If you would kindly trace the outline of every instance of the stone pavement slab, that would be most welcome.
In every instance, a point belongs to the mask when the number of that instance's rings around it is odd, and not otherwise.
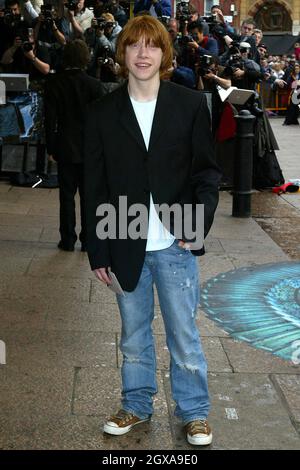
[[[89,301],[91,284],[89,280],[69,279],[57,279],[21,276],[16,275],[2,274],[1,278],[0,293],[0,297],[3,299],[23,299],[28,302],[33,302],[37,299],[43,299],[49,297],[58,301],[65,298],[70,298],[87,302]]]
[[[284,374],[280,375],[276,373],[273,378],[276,382],[280,388],[288,407],[292,417],[298,424],[298,428],[300,431],[300,375],[294,375]]]
[[[8,422],[12,414],[21,420],[23,416],[64,416],[70,414],[73,390],[74,374],[74,368],[70,367],[62,369],[60,368],[46,368],[45,363],[41,366],[28,363],[26,367],[10,365],[0,369],[0,404],[1,414],[5,430],[4,416]]]
[[[65,331],[59,331],[33,330],[28,329],[18,330],[1,328],[1,339],[5,342],[6,348],[7,364],[26,369],[26,367],[55,367],[59,368],[72,367],[80,367],[97,365],[104,363],[112,367],[117,367],[117,348],[116,335],[112,333]]]

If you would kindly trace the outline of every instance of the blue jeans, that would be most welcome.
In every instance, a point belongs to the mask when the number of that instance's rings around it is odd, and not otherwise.
[[[199,298],[199,285],[197,259],[191,253],[178,246],[178,240],[170,247],[163,250],[147,252],[138,285],[133,292],[126,292],[126,296],[116,295],[122,319],[122,332],[120,346],[123,355],[122,374],[122,408],[133,413],[143,420],[153,413],[153,395],[157,393],[156,364],[154,341],[151,325],[154,315],[154,303],[153,282],[156,286],[166,332],[167,344],[170,354],[170,374],[173,399],[176,403],[175,414],[185,423],[197,419],[206,419],[209,411],[209,399],[207,381],[207,366],[195,320]]]

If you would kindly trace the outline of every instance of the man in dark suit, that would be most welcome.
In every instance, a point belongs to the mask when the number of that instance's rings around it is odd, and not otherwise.
[[[67,251],[74,251],[74,247],[77,237],[75,230],[76,223],[75,212],[75,194],[79,188],[81,215],[81,231],[80,236],[82,251],[86,251],[86,234],[83,195],[83,142],[84,126],[83,117],[86,105],[92,101],[102,96],[101,82],[87,75],[84,70],[89,62],[89,51],[87,45],[81,40],[77,39],[68,43],[65,47],[63,54],[63,61],[64,71],[49,78],[45,88],[45,119],[46,143],[48,155],[57,160],[60,204],[60,231],[61,239],[58,245],[60,249]]]
[[[150,419],[153,411],[153,397],[157,391],[154,343],[151,327],[154,314],[153,283],[157,288],[171,359],[171,381],[173,397],[176,403],[175,413],[186,427],[187,440],[192,444],[209,445],[213,437],[207,421],[209,406],[206,365],[195,320],[199,298],[199,285],[196,253],[200,254],[203,250],[191,252],[192,238],[177,237],[163,225],[154,205],[189,205],[204,204],[204,231],[206,236],[211,226],[218,199],[219,170],[215,163],[210,125],[210,118],[205,99],[197,92],[162,80],[172,65],[172,48],[168,34],[163,25],[152,16],[136,16],[128,22],[120,34],[116,58],[123,76],[129,79],[125,84],[99,102],[91,104],[87,113],[85,163],[85,192],[87,223],[87,249],[91,266],[99,280],[106,284],[112,284],[113,272],[125,293],[116,294],[122,320],[122,335],[120,347],[123,354],[122,377],[122,409],[105,423],[104,432],[115,435],[125,434],[135,425]],[[147,211],[145,236],[137,237],[121,234],[125,227],[129,233],[137,204]],[[108,239],[101,228],[106,217],[105,212],[111,208],[116,209],[119,223],[115,237],[108,221]],[[125,197],[129,207],[128,216],[119,204],[121,196]]]

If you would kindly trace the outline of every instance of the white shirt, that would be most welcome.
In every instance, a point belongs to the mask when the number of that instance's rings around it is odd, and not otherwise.
[[[175,238],[163,225],[159,218],[154,206],[152,195],[150,192],[149,221],[147,239],[146,251],[155,251],[165,249],[172,245],[175,239]],[[141,131],[144,139],[145,145],[148,151],[153,119],[157,100],[142,102],[137,101],[130,97],[133,108]]]

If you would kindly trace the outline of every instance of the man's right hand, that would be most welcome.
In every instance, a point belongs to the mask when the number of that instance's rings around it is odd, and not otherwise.
[[[110,270],[110,267],[106,268],[100,268],[96,269],[93,271],[98,280],[99,280],[107,285],[111,284],[112,281],[111,280],[107,272],[108,271]]]

